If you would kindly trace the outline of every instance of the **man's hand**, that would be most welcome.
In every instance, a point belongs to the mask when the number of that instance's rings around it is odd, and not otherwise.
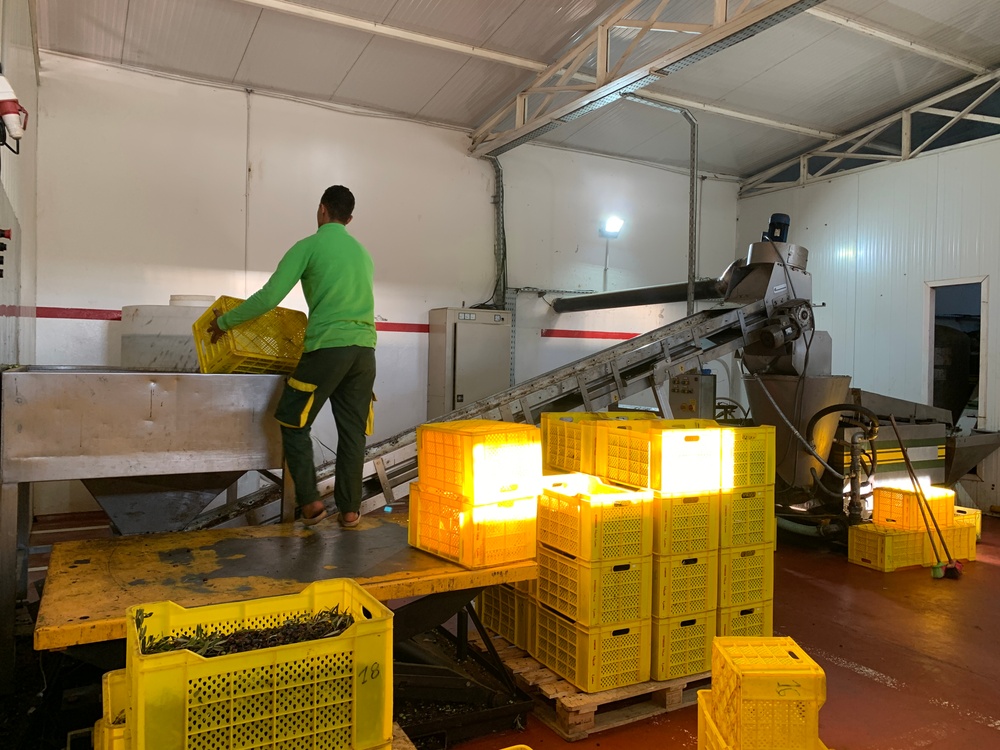
[[[211,343],[214,344],[225,335],[225,331],[218,325],[218,319],[222,313],[217,309],[212,309],[215,317],[209,322],[208,329]]]

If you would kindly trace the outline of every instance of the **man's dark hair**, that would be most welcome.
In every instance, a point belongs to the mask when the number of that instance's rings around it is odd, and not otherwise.
[[[321,203],[326,209],[331,220],[344,223],[352,216],[355,205],[355,198],[347,187],[340,185],[336,185],[326,188],[321,199]]]

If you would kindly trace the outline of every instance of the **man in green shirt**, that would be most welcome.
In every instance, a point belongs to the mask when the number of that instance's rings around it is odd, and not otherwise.
[[[357,526],[361,501],[366,427],[376,370],[375,355],[376,333],[374,320],[373,261],[366,249],[346,231],[354,210],[355,198],[345,186],[329,187],[322,196],[317,214],[318,230],[289,249],[266,284],[243,303],[209,324],[213,343],[228,330],[256,318],[276,307],[300,280],[309,310],[303,354],[294,372],[288,379],[274,415],[281,425],[285,457],[294,485],[302,522],[310,526],[324,519],[328,513],[318,493],[310,429],[325,401],[330,400],[338,435],[334,497],[342,526]]]

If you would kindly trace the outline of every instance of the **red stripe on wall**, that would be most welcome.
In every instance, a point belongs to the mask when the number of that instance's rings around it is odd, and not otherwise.
[[[633,338],[639,335],[635,333],[604,331],[590,331],[566,329],[541,329],[541,337],[565,338],[588,339],[603,339],[626,340]]]
[[[386,332],[429,333],[429,324],[403,323],[381,322],[376,322],[376,330]]]
[[[35,312],[35,308],[12,305],[0,305],[0,317],[34,317]]]
[[[94,320],[121,321],[121,310],[94,309],[80,308],[36,307],[36,316],[39,318],[62,319]]]
[[[37,307],[37,318],[58,319],[99,320],[116,321],[121,320],[121,310],[79,308]],[[385,322],[376,322],[377,331],[416,333],[429,333],[429,324]],[[15,306],[0,306],[0,315],[23,315],[28,308],[19,308]]]

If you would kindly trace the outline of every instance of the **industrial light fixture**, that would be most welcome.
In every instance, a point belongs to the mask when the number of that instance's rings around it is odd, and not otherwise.
[[[606,219],[605,223],[599,230],[600,236],[606,238],[617,238],[624,225],[624,220],[623,220],[617,216],[612,215]]]

